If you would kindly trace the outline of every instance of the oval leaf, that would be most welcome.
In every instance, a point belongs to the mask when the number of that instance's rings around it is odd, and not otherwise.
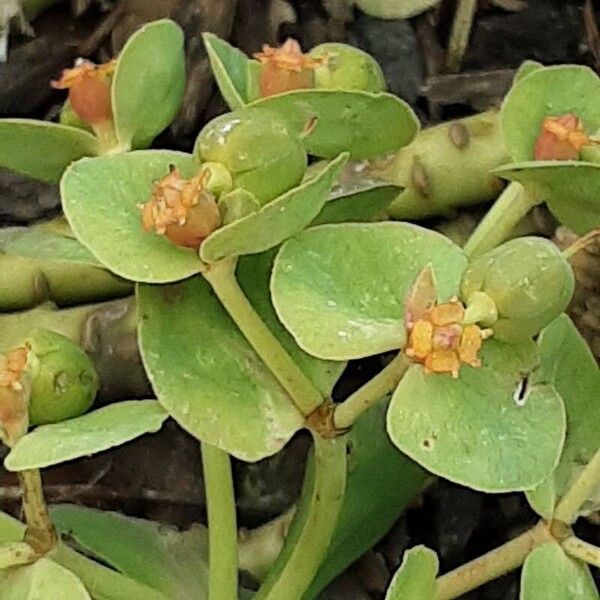
[[[288,353],[324,396],[330,397],[334,386],[346,366],[345,362],[324,361],[313,357],[301,350],[279,320],[273,307],[269,290],[269,282],[276,251],[273,249],[264,253],[243,257],[239,261],[236,274],[241,287],[256,311]]]
[[[22,228],[5,243],[1,245],[2,252],[6,254],[52,261],[69,262],[99,267],[103,266],[91,253],[88,249],[75,239],[53,232],[42,227]]]
[[[554,386],[563,398],[567,416],[567,430],[564,448],[559,464],[550,477],[534,490],[527,492],[527,497],[534,510],[550,521],[556,504],[578,477],[585,465],[589,462],[600,447],[600,437],[597,432],[600,419],[600,369],[589,347],[569,317],[562,315],[542,331],[538,339],[540,359],[540,368],[535,372],[533,381],[546,382]],[[583,507],[586,512],[600,508],[599,497],[594,504],[590,498],[590,503]]]
[[[529,556],[525,562],[522,570],[520,600],[598,600],[599,595],[587,566],[568,557],[563,551],[558,544],[549,543],[536,548]]]
[[[2,600],[39,600],[43,599],[62,600],[92,600],[80,579],[70,571],[49,559],[41,558],[31,565],[0,571],[0,587]]]
[[[217,230],[204,241],[200,249],[200,255],[203,260],[210,263],[225,258],[262,252],[276,246],[306,228],[319,213],[328,200],[331,187],[347,160],[347,154],[342,154],[315,176],[263,206],[260,210]]]
[[[439,568],[439,562],[435,552],[423,546],[417,546],[405,552],[402,563],[391,582],[384,600],[436,600],[436,579]]]
[[[202,277],[196,277],[180,284],[160,287],[140,285],[138,289],[138,307],[140,318],[140,343],[143,361],[158,398],[168,412],[183,428],[202,441],[219,447],[243,460],[254,461],[276,453],[302,425],[302,418],[286,394],[249,345],[220,304]]]
[[[538,198],[545,201],[552,212],[561,223],[581,235],[600,227],[600,164],[577,161],[530,161],[521,163],[506,165],[493,171],[500,177],[523,184],[529,192]]]
[[[467,262],[462,250],[440,234],[406,223],[324,225],[310,229],[284,244],[275,262],[271,284],[274,305],[280,319],[305,351],[322,359],[347,360],[367,356],[402,347],[405,341],[404,307],[407,294],[419,272],[430,263],[433,267],[437,278],[440,297],[445,300],[458,292],[459,282]]]
[[[51,508],[51,516],[59,532],[67,535],[90,554],[127,576],[165,594],[166,598],[181,600],[202,600],[207,597],[208,585],[208,544],[206,527],[196,524],[188,531],[180,532],[163,524],[125,516],[119,513],[103,511],[72,505],[59,505]]]
[[[126,148],[147,148],[157,134],[163,131],[173,120],[180,108],[184,92],[186,75],[185,70],[184,39],[183,32],[175,22],[165,19],[145,25],[130,37],[119,56],[112,84],[112,102],[116,132],[120,144]]]
[[[207,32],[202,35],[208,55],[213,75],[221,93],[231,110],[243,107],[247,101],[248,72],[250,59],[242,52],[217,36]]]
[[[445,374],[426,374],[420,365],[411,367],[395,391],[388,413],[388,432],[396,446],[431,472],[455,482],[484,492],[505,492],[532,488],[548,477],[558,463],[565,436],[565,411],[560,397],[552,385],[532,384],[525,390],[522,401],[519,395],[521,378],[535,366],[537,357],[534,343],[512,345],[490,340],[484,343],[481,354],[482,366],[478,368],[463,366],[457,379]]]
[[[382,19],[405,19],[419,14],[440,3],[441,0],[354,0],[355,5],[361,10],[367,14]]]
[[[410,106],[395,96],[387,93],[372,93],[359,91],[319,90],[299,90],[260,99],[249,106],[264,107],[279,113],[300,133],[315,121],[314,129],[303,139],[308,154],[330,159],[347,150],[353,159],[367,159],[392,152],[409,143],[419,131],[419,122]]]
[[[589,67],[573,65],[561,65],[534,69],[516,82],[504,99],[501,116],[503,131],[509,152],[515,162],[532,160],[535,142],[540,132],[543,120],[547,116],[559,116],[569,113],[574,113],[581,119],[588,133],[595,133],[600,127],[600,104],[597,100],[600,95],[600,78]]]
[[[147,433],[157,432],[168,416],[157,401],[150,400],[120,402],[99,409],[79,417],[62,422],[38,427],[24,437],[14,446],[4,462],[5,467],[11,471],[18,471],[43,468],[78,458],[91,455],[125,443]]]
[[[146,232],[142,228],[139,204],[149,199],[154,183],[166,175],[172,163],[180,170],[184,177],[191,177],[198,168],[191,155],[179,152],[150,150],[81,160],[68,169],[61,182],[61,193],[64,212],[75,235],[103,265],[113,272],[129,280],[151,283],[164,283],[183,279],[199,272],[202,265],[194,250],[175,246],[166,237]]]
[[[23,119],[1,119],[0,124],[0,166],[34,178],[51,183],[58,183],[65,169],[73,162],[85,156],[95,156],[99,150],[96,137],[79,129],[49,122]]]

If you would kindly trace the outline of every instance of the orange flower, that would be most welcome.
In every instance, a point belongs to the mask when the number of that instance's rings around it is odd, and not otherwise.
[[[209,172],[202,169],[199,174],[189,180],[185,180],[178,169],[171,167],[171,172],[154,186],[151,199],[140,206],[142,214],[142,223],[144,230],[149,231],[153,230],[160,235],[165,235],[176,245],[193,248],[198,248],[203,240],[222,225],[222,220],[214,195],[204,189]]]
[[[558,117],[547,117],[543,120],[541,131],[535,143],[534,156],[536,160],[574,160],[578,159],[581,148],[592,143],[585,131],[581,121],[575,114],[569,113]]]
[[[490,333],[486,330],[482,330],[476,325],[464,325],[465,307],[456,298],[441,304],[436,303],[436,288],[431,268],[425,268],[415,282],[407,300],[406,321],[408,340],[405,354],[415,362],[423,364],[427,373],[451,373],[454,378],[458,377],[461,362],[477,368],[481,365],[478,355],[482,342]]]
[[[1,356],[0,357],[0,437],[11,447],[26,432],[28,425],[28,392],[25,388],[24,381],[24,374],[27,364],[29,349],[24,347],[18,347]]]
[[[110,84],[110,79],[116,64],[114,60],[105,64],[97,65],[87,60],[79,60],[73,69],[64,69],[60,80],[51,82],[52,87],[56,89],[68,89],[71,106],[79,118],[91,125],[96,125],[112,119]]]
[[[314,87],[314,68],[323,62],[323,59],[312,58],[302,53],[299,43],[290,38],[279,48],[274,48],[267,45],[263,46],[262,52],[252,55],[263,64],[260,81],[261,94],[264,97],[298,89],[308,89]]]

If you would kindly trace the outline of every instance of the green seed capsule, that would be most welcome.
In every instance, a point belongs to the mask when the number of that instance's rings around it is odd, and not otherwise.
[[[245,108],[218,117],[206,125],[197,138],[194,151],[196,158],[203,163],[208,161],[220,163],[229,170],[233,178],[233,186],[245,189],[254,195],[261,204],[267,203],[299,183],[306,169],[307,163],[307,156],[299,137],[279,115],[265,109]]]
[[[80,415],[87,411],[93,403],[99,386],[98,376],[91,360],[81,348],[67,338],[54,332],[40,329],[35,331],[27,338],[26,343],[29,348],[28,368],[31,375],[31,391],[29,407],[29,420],[32,425],[60,422]]]
[[[357,90],[372,92],[380,92],[386,89],[386,82],[381,68],[372,56],[363,51],[348,45],[339,43],[326,43],[315,47],[307,54],[312,58],[322,59],[322,63],[316,66],[314,70],[315,82],[315,87],[324,89]]]
[[[463,276],[461,287],[462,300],[468,304],[471,298],[475,298],[478,292],[483,292],[493,300],[496,306],[498,318],[492,328],[497,339],[508,341],[515,341],[534,336],[566,309],[572,296],[574,288],[574,277],[571,267],[558,248],[548,240],[532,237],[525,237],[509,241],[472,262]]]

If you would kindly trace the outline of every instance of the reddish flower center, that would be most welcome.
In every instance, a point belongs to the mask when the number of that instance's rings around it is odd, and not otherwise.
[[[569,113],[564,115],[547,117],[543,121],[540,133],[536,141],[534,149],[534,156],[536,160],[575,160],[579,158],[579,153],[584,146],[591,144],[591,140],[586,133],[581,120],[575,114]]]

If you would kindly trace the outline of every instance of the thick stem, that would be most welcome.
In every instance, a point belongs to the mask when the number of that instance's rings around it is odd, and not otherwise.
[[[559,521],[567,524],[571,524],[577,519],[579,511],[591,495],[593,490],[600,483],[600,450],[598,450],[594,456],[581,473],[579,477],[563,497],[556,509],[554,518]]]
[[[572,536],[560,543],[564,551],[571,557],[585,562],[596,567],[600,568],[600,548],[584,541],[574,536]]]
[[[500,547],[438,578],[437,583],[437,600],[452,600],[472,590],[521,566],[527,557],[534,548],[544,543],[555,541],[545,523],[541,521],[538,525]]]
[[[307,468],[307,474],[301,500],[282,552],[267,578],[255,596],[253,600],[300,600],[308,588],[319,569],[328,549],[344,499],[347,465],[346,442],[344,437],[325,439],[313,434],[314,442],[314,454]]]
[[[291,397],[298,409],[306,416],[310,414],[320,406],[324,400],[320,393],[285,350],[254,309],[237,282],[235,275],[235,261],[225,260],[209,265],[203,274],[229,314],[259,356]]]
[[[39,555],[43,555],[52,549],[57,544],[57,535],[51,520],[44,497],[41,477],[39,469],[20,471],[18,476],[23,492],[22,503],[27,527],[25,535],[25,540]]]
[[[510,160],[501,130],[499,112],[489,111],[473,116],[448,122],[425,129],[419,133],[411,144],[402,148],[389,159],[371,162],[368,173],[404,188],[387,210],[392,218],[402,220],[416,220],[439,215],[450,215],[457,208],[490,201],[497,197],[503,186],[501,180],[489,172]]]
[[[202,443],[202,459],[206,494],[209,540],[209,600],[237,600],[238,594],[238,560],[236,508],[230,456],[224,451],[216,447]]]
[[[449,44],[448,52],[445,63],[445,70],[450,73],[459,73],[462,62],[468,43],[474,16],[477,5],[477,0],[459,0],[453,22]]]
[[[334,415],[334,424],[337,429],[343,430],[352,426],[361,415],[384,397],[395,389],[410,365],[405,359],[403,353],[399,353],[384,369],[335,408]]]
[[[59,544],[49,557],[57,563],[71,571],[79,577],[90,594],[93,598],[116,600],[171,600],[162,593],[144,584],[138,582],[126,576],[85,557],[63,544]]]
[[[105,270],[93,266],[48,260],[42,260],[3,254],[0,252],[0,311],[10,311],[27,309],[50,301],[62,306],[98,301],[131,293],[133,287],[131,283],[121,279]]]
[[[516,182],[512,182],[507,186],[475,230],[463,249],[469,257],[474,258],[483,254],[493,249],[508,239],[512,231],[534,206],[538,205],[541,201],[535,198],[525,191],[522,185]]]

